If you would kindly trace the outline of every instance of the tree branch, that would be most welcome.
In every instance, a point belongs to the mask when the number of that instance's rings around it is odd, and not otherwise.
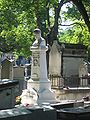
[[[70,0],[61,0],[59,4],[58,2],[58,6],[54,6],[55,15],[54,20],[54,25],[51,30],[52,30],[52,35],[53,37],[51,38],[55,38],[53,39],[57,38],[58,32],[58,19],[60,18],[60,14],[61,8],[63,5],[63,4],[67,4],[65,3],[70,2]]]
[[[54,10],[55,14],[54,19],[54,24],[52,28],[51,29],[50,35],[53,40],[57,39],[58,31],[58,20],[60,16],[59,17],[61,8],[63,5],[64,0],[61,0],[59,4],[58,2],[58,6],[55,6],[54,4]]]
[[[90,33],[90,23],[88,15],[86,10],[81,0],[71,0],[76,6],[79,11],[81,14],[84,20],[86,25],[87,25],[89,31]]]
[[[47,14],[47,19],[48,27],[48,31],[50,31],[50,21],[49,12],[49,8],[50,0],[47,0],[46,2]]]
[[[71,26],[76,24],[80,26],[82,29],[83,31],[83,28],[81,24],[77,22],[69,24],[61,24],[61,23],[58,25],[63,26]],[[83,24],[83,26],[84,26],[84,25]]]

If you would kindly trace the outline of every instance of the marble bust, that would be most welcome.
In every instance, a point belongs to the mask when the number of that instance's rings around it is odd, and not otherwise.
[[[37,47],[42,47],[46,46],[46,44],[45,39],[41,37],[41,30],[37,28],[37,29],[34,30],[34,34],[35,38],[36,39],[32,45],[32,46]]]

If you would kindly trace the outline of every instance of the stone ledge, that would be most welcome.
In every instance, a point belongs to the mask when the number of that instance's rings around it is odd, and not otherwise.
[[[79,93],[84,92],[90,91],[90,87],[75,87],[71,88],[70,87],[66,88],[63,88],[63,91],[66,93],[75,93],[73,92],[77,93],[81,92]]]
[[[37,108],[34,108],[30,107],[32,108],[28,108],[21,106],[18,107],[16,107],[12,109],[1,110],[0,113],[0,120],[47,120],[45,119],[50,120],[57,120],[57,116],[56,111],[55,109],[45,108],[44,106],[44,109],[38,108],[38,111]]]

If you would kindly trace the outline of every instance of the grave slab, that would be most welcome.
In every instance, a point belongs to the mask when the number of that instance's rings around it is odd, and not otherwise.
[[[28,108],[21,106],[17,107],[16,107],[12,109],[2,110],[0,112],[0,120],[47,120],[45,119],[50,120],[56,120],[56,113],[55,109],[54,109],[50,107],[44,108],[46,107],[42,108]]]

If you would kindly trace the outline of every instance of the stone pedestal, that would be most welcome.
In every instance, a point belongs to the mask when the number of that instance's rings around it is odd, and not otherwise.
[[[46,56],[46,52],[48,49],[48,47],[43,45],[44,46],[36,47],[32,46],[31,48],[32,54],[32,59],[31,74],[31,78],[28,83],[28,86],[27,86],[29,90],[29,86],[30,87],[34,88],[37,92],[38,96],[37,103],[40,104],[44,103],[45,102],[50,102],[48,103],[56,102],[55,96],[52,90],[51,89],[51,83],[49,79],[48,81],[47,75],[47,71]]]
[[[39,93],[38,101],[37,101],[39,104],[45,102],[49,102],[49,103],[57,101],[55,99],[55,96],[51,89],[51,83],[49,79],[48,81],[47,75],[47,71],[46,56],[46,51],[48,50],[47,46],[44,46],[40,48],[40,77],[39,84],[39,88],[38,95]]]
[[[28,80],[27,87],[27,89],[34,88],[37,92],[39,90],[39,86],[40,72],[40,51],[37,47],[33,47],[32,45],[31,49],[32,53],[32,58],[31,71],[31,78],[32,79]]]

